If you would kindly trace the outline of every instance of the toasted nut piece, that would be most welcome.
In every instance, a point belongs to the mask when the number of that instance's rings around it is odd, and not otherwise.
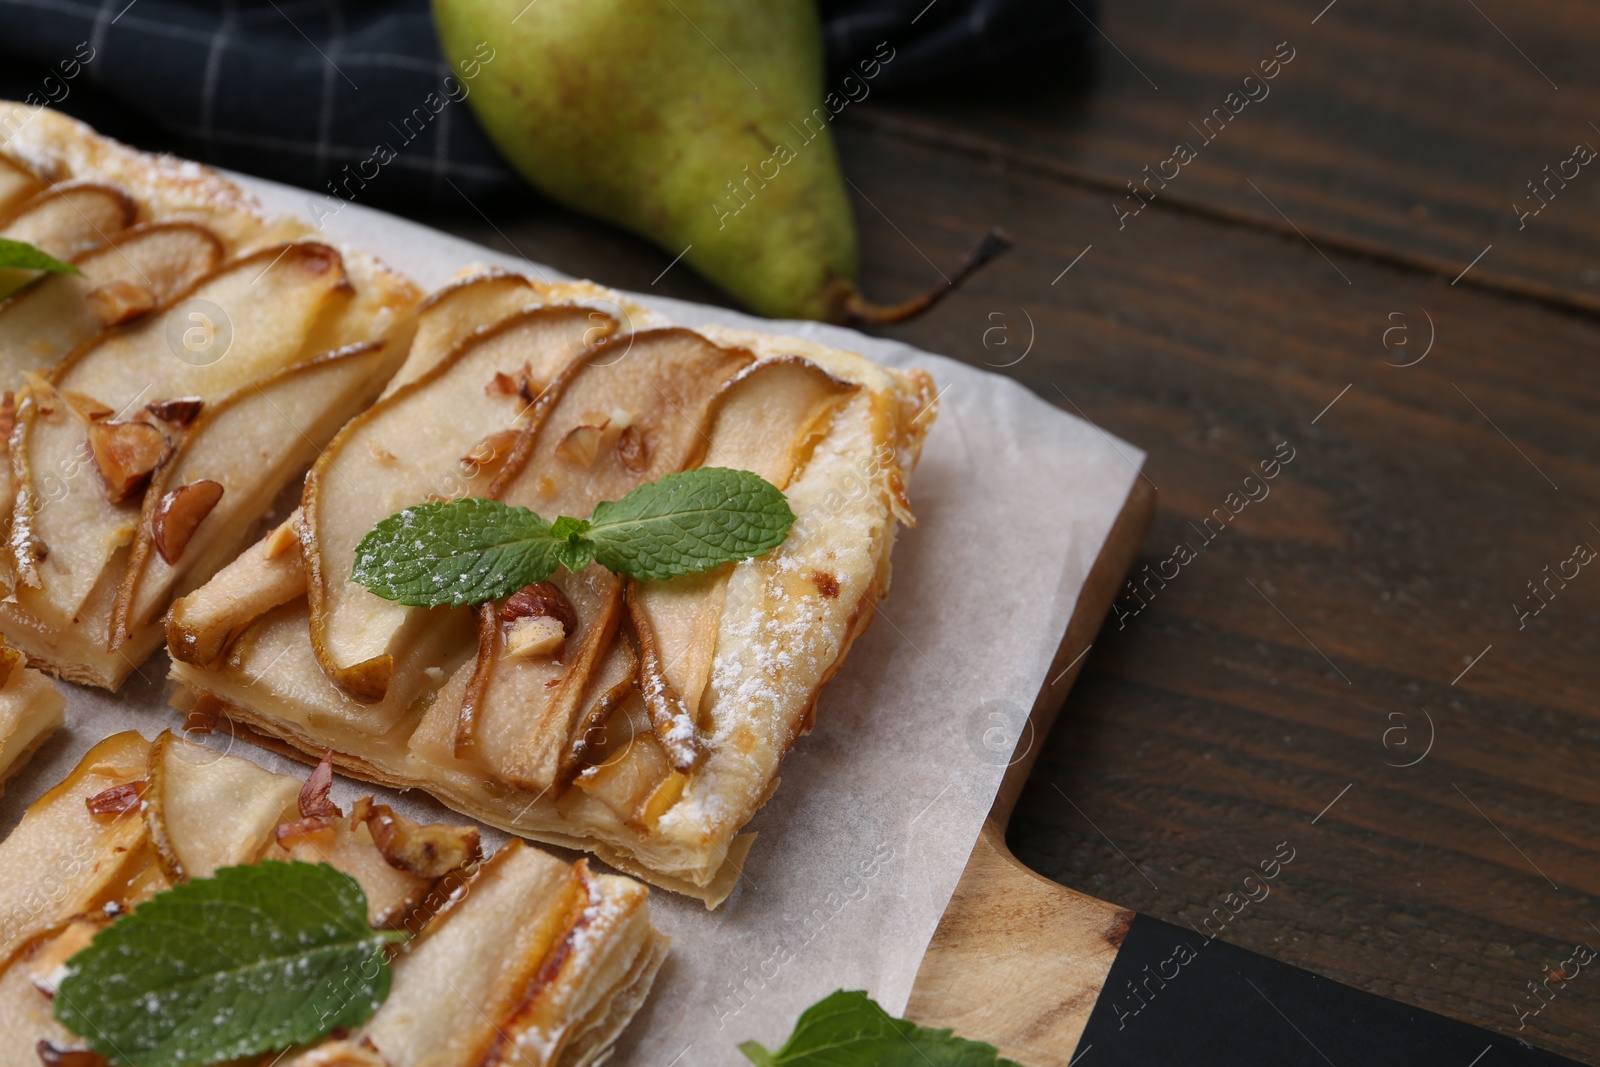
[[[88,438],[91,451],[102,476],[107,497],[113,503],[122,503],[142,490],[151,473],[164,457],[168,446],[167,438],[154,425],[139,421],[101,421],[90,424]]]
[[[537,617],[550,617],[560,622],[565,632],[569,633],[577,629],[578,621],[574,608],[562,590],[552,582],[542,581],[526,586],[510,595],[501,607],[500,616],[503,621],[512,622],[519,619]]]
[[[147,785],[146,780],[140,779],[112,787],[86,798],[85,802],[90,813],[94,815],[119,815],[138,807]]]
[[[287,848],[296,840],[333,830],[333,826],[324,816],[308,816],[300,819],[279,824],[275,829],[274,834],[277,843]]]
[[[90,311],[101,324],[108,327],[122,324],[147,313],[155,307],[158,301],[155,293],[147,287],[127,279],[118,279],[91,289],[86,295]]]
[[[202,397],[182,397],[149,403],[145,409],[160,420],[175,426],[185,427],[193,422],[202,409],[204,402]]]
[[[65,1049],[59,1048],[46,1039],[40,1039],[34,1047],[43,1067],[106,1067],[108,1061],[100,1054],[88,1049]]]
[[[35,371],[26,371],[24,377],[29,395],[40,415],[48,417],[53,415],[60,409],[60,399],[53,384],[42,375]]]
[[[556,448],[555,454],[561,458],[585,468],[591,467],[600,446],[605,429],[604,425],[581,424],[570,430]]]
[[[362,798],[353,807],[350,824],[352,829],[366,821],[375,844],[390,866],[426,878],[438,878],[481,858],[477,828],[448,826],[441,824],[423,825],[395,812],[388,805],[375,804],[370,796]]]
[[[87,422],[98,422],[109,418],[116,412],[108,406],[83,393],[69,391],[62,394],[68,406],[81,418]]]
[[[329,797],[333,779],[331,760],[332,750],[329,749],[303,785],[298,798],[299,813],[306,819],[324,816],[341,817],[343,812]]]
[[[485,389],[486,396],[517,396],[532,404],[536,393],[531,378],[531,365],[525,363],[523,367],[513,374],[497,371]]]
[[[9,439],[16,422],[16,394],[8,390],[0,398],[0,436]]]
[[[647,469],[649,461],[649,449],[643,435],[636,426],[630,425],[622,430],[616,445],[617,455],[623,467],[633,473],[641,473]]]
[[[518,619],[507,633],[505,655],[514,658],[526,658],[559,653],[564,649],[567,632],[559,620],[542,616]]]
[[[170,566],[179,560],[198,526],[218,503],[224,492],[223,485],[211,480],[204,479],[179,486],[163,494],[154,511],[151,521],[152,540],[162,559]]]
[[[285,521],[276,527],[267,535],[265,546],[265,557],[269,560],[276,559],[292,548],[299,549],[299,519],[302,514],[298,507]]]

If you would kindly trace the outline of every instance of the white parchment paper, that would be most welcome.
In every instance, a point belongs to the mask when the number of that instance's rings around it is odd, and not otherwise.
[[[659,890],[652,895],[653,919],[673,939],[672,952],[644,1009],[623,1038],[615,1063],[666,1066],[745,1064],[735,1045],[751,1037],[776,1048],[804,1008],[837,988],[865,988],[893,1014],[904,1010],[919,964],[995,795],[1024,716],[1042,685],[1084,582],[1145,458],[1141,451],[1055,409],[1008,379],[900,344],[825,325],[760,320],[722,309],[640,295],[639,300],[688,325],[717,322],[809,337],[896,366],[919,366],[932,374],[942,394],[939,416],[909,490],[920,525],[902,533],[894,552],[892,589],[873,624],[821,697],[815,731],[796,745],[782,767],[782,786],[749,827],[759,833],[738,889],[717,912]],[[0,807],[0,832],[10,832],[25,806],[64,776],[90,746],[108,733],[133,727],[149,737],[182,721],[166,704],[165,653],[144,664],[118,696],[61,683],[68,699],[67,726],[9,786]],[[353,204],[325,222],[324,239],[368,249],[431,290],[468,263],[499,265],[556,280],[561,274]],[[371,791],[416,817],[452,817],[427,797],[394,793],[341,779],[334,792],[342,804]],[[312,194],[240,176],[273,212],[310,218]],[[207,741],[300,777],[305,768],[224,734]]]

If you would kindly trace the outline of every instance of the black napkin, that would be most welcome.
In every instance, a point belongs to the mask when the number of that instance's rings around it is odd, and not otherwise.
[[[323,191],[347,167],[369,167],[377,144],[389,145],[396,154],[362,190],[362,200],[402,207],[446,206],[517,182],[460,100],[463,87],[442,59],[425,0],[0,0],[0,95],[56,107],[130,143],[173,151],[214,164]],[[978,84],[1025,68],[1058,63],[1087,32],[1091,0],[825,0],[822,5],[832,84],[839,85],[886,42],[895,59],[876,68],[872,91],[938,84]]]

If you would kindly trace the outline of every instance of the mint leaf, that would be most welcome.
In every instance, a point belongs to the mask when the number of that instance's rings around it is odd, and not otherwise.
[[[379,596],[413,606],[474,605],[503,597],[529,584],[544,580],[560,566],[577,573],[595,559],[614,573],[644,580],[664,580],[763,554],[783,542],[796,519],[782,492],[753,472],[701,467],[639,486],[618,502],[600,502],[589,520],[560,516],[551,524],[528,509],[476,497],[416,505],[378,523],[357,546],[351,578]]]
[[[575,573],[583,569],[594,557],[594,543],[586,536],[591,525],[588,521],[560,515],[551,526],[551,534],[561,542],[556,551],[558,561],[570,572]]]
[[[951,1030],[933,1030],[890,1016],[863,991],[837,991],[803,1012],[789,1040],[775,1053],[750,1040],[739,1046],[744,1055],[759,1067],[981,1067],[1020,1067],[1012,1061],[1001,1059],[993,1046],[956,1037]]]
[[[610,570],[643,580],[663,580],[763,554],[783,542],[796,519],[781,491],[754,473],[723,468],[701,468],[670,475],[636,488],[619,502],[602,502],[595,508],[588,531],[597,561]]]
[[[429,606],[475,604],[503,597],[528,584],[546,579],[562,563],[566,542],[556,539],[551,525],[530,510],[470,496],[459,500],[432,502],[410,507],[379,523],[357,546],[351,578],[381,597],[414,606]]]
[[[383,947],[405,936],[369,928],[366,897],[356,880],[326,864],[268,862],[220,869],[213,878],[191,880],[156,895],[97,934],[89,946],[71,957],[54,1001],[54,1017],[114,1064],[142,1067],[187,1067],[262,1053],[318,1038],[338,1027],[352,1028],[370,1017],[388,995],[391,977]]]
[[[77,267],[56,258],[28,243],[0,237],[0,268],[36,270],[58,273],[81,274]]]

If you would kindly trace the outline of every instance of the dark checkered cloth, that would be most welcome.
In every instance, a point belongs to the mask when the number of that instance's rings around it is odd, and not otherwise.
[[[221,166],[320,190],[345,165],[368,159],[381,141],[399,150],[363,198],[398,206],[437,206],[505,187],[516,181],[465,107],[450,103],[401,129],[393,117],[414,112],[430,95],[442,100],[451,84],[424,0],[0,0],[0,96],[55,105],[132,144],[174,151]],[[897,51],[873,81],[876,89],[984,79],[1032,65],[1048,66],[1073,53],[1086,32],[1090,0],[823,0],[822,7],[832,79],[837,81],[885,40]]]

